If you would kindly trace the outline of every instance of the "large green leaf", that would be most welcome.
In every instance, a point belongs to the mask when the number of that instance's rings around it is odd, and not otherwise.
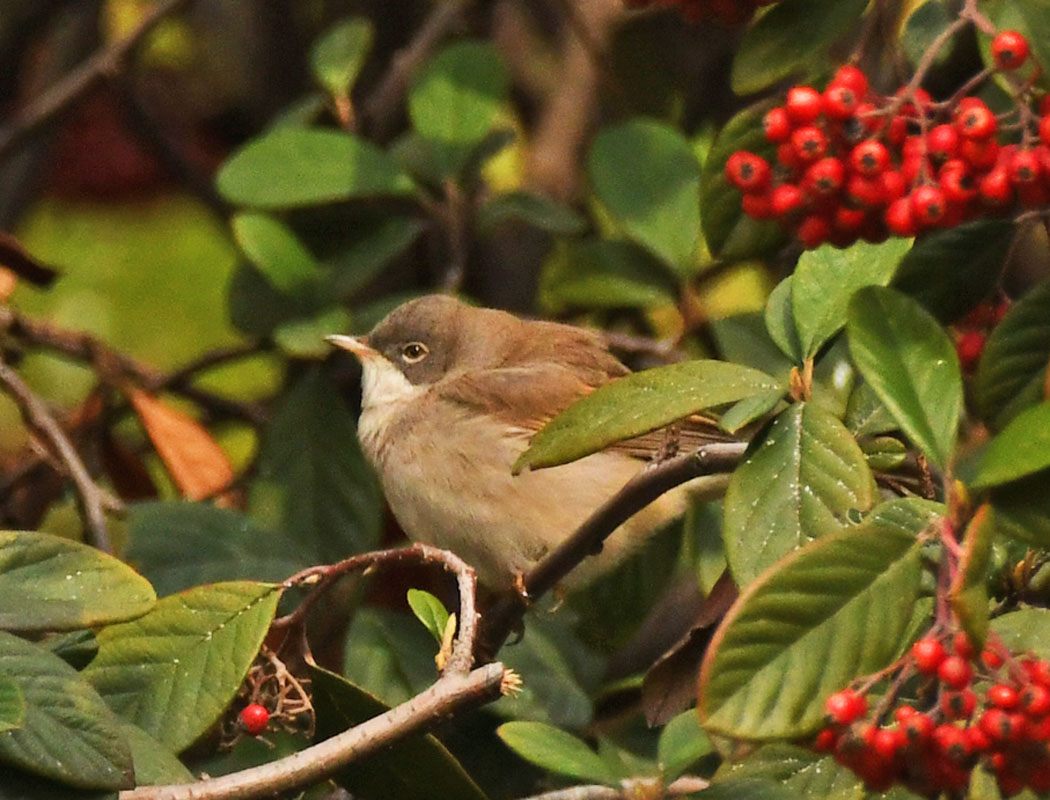
[[[545,770],[581,781],[613,785],[618,784],[618,777],[603,760],[580,739],[556,727],[537,722],[516,721],[503,724],[497,729],[497,733],[506,745],[523,758]]]
[[[762,127],[762,116],[773,106],[771,101],[744,109],[732,118],[721,130],[710,152],[704,162],[701,177],[701,216],[703,232],[709,251],[727,261],[732,261],[771,254],[785,242],[786,235],[780,225],[772,221],[757,221],[745,215],[741,209],[741,197],[739,191],[728,183],[724,174],[726,162],[733,153],[739,150],[748,150],[772,159],[775,147],[767,142]]]
[[[17,728],[23,724],[25,713],[25,699],[19,686],[10,676],[0,673],[0,733]]]
[[[122,562],[89,546],[46,533],[0,531],[0,629],[19,631],[49,631],[81,629],[134,618],[148,611],[156,599],[153,589],[147,581]]]
[[[700,411],[740,400],[751,395],[773,391],[780,387],[773,378],[757,370],[726,362],[698,359],[631,374],[602,386],[565,410],[534,436],[528,449],[518,460],[514,468],[555,466],[581,458],[616,442],[649,432]]]
[[[554,234],[575,235],[583,233],[587,227],[587,221],[572,208],[545,196],[524,191],[515,191],[495,196],[478,209],[475,223],[482,234],[490,232],[503,222],[512,219],[530,224],[534,227]]]
[[[768,297],[764,313],[765,324],[769,335],[784,354],[794,362],[801,363],[803,359],[803,348],[799,338],[798,325],[795,319],[793,294],[794,276],[790,274],[774,288]]]
[[[429,61],[409,92],[408,111],[415,129],[425,138],[453,145],[473,145],[479,143],[489,132],[506,97],[508,85],[508,74],[495,48],[489,43],[474,41],[461,41],[448,46]]]
[[[633,120],[603,129],[595,139],[587,158],[588,175],[597,198],[629,236],[647,248],[680,274],[687,275],[693,273],[700,237],[700,205],[699,201],[700,167],[691,147],[678,130],[662,123],[643,119]]]
[[[987,587],[987,580],[995,531],[994,513],[991,507],[986,504],[977,510],[966,530],[958,571],[949,589],[950,604],[963,629],[969,637],[975,648],[979,650],[983,647],[989,624],[989,595]]]
[[[889,526],[879,530],[853,529],[816,540],[777,564],[746,589],[724,620],[705,657],[701,675],[699,705],[702,723],[708,730],[736,738],[766,740],[800,737],[814,732],[822,724],[824,700],[856,677],[881,669],[899,653],[920,587],[920,540],[914,535]]]
[[[849,302],[855,292],[866,286],[888,284],[903,257],[911,247],[908,239],[891,238],[880,244],[858,243],[846,249],[835,248],[829,245],[803,253],[791,281],[792,315],[796,325],[800,347],[804,357],[813,357],[826,341],[839,331],[846,323]]]
[[[314,44],[310,56],[312,72],[318,83],[330,96],[342,98],[348,95],[371,49],[374,32],[369,20],[362,18],[350,18],[336,23]]]
[[[486,800],[486,796],[452,754],[433,735],[413,734],[376,753],[355,762],[335,776],[335,780],[355,797],[365,800],[385,800],[392,797],[401,800]],[[347,680],[318,666],[311,666],[311,674],[319,738],[326,739],[389,710],[387,705]]]
[[[381,509],[378,487],[358,445],[352,417],[342,397],[321,368],[313,368],[302,376],[285,395],[264,435],[258,462],[258,475],[251,488],[250,505],[253,514],[271,528],[286,531],[294,538],[304,558],[319,562],[333,562],[353,553],[368,550],[378,542]]]
[[[713,786],[729,786],[745,780],[765,781],[793,790],[795,797],[811,800],[859,800],[866,796],[861,780],[847,768],[837,764],[831,756],[823,755],[795,745],[777,743],[762,746],[737,763],[725,762],[716,775]]]
[[[281,594],[279,586],[248,582],[230,582],[203,586],[161,599],[149,614],[131,622],[107,627],[98,634],[99,654],[83,673],[116,712],[177,752],[189,746],[215,722],[235,695],[267,632]]]
[[[1007,424],[1003,431],[992,439],[983,453],[977,473],[971,484],[975,488],[985,488],[1013,481],[1050,467],[1050,400],[1032,407],[1020,413]]]
[[[1020,410],[1043,399],[1050,357],[1050,281],[1045,281],[1034,288],[1013,306],[989,336],[974,380],[974,397],[981,416],[996,428],[1003,428]]]
[[[1003,533],[1013,538],[1039,548],[1050,549],[1050,504],[1046,501],[1050,494],[1050,469],[994,489],[991,493],[991,501],[995,511],[997,527]]]
[[[727,557],[737,584],[746,585],[786,554],[816,538],[839,531],[848,524],[848,514],[870,510],[875,498],[875,485],[863,453],[841,421],[813,403],[799,403],[782,412],[767,431],[751,445],[747,459],[733,473],[725,498],[724,537]]]
[[[990,624],[990,632],[999,636],[1009,650],[1016,653],[1030,652],[1042,659],[1050,659],[1050,610],[1042,608],[1025,608],[994,618]]]
[[[892,283],[894,287],[912,296],[941,321],[950,322],[960,317],[990,293],[998,283],[1014,231],[1013,222],[1000,219],[984,219],[945,229],[934,231],[918,240],[902,261]]]
[[[331,270],[333,287],[338,297],[349,297],[364,287],[381,272],[388,263],[411,246],[427,226],[417,217],[387,215],[372,222],[364,222],[354,225],[354,239],[340,250],[325,259],[325,266]]]
[[[413,192],[414,184],[388,155],[367,141],[347,133],[330,130],[294,127],[278,129],[250,141],[226,161],[216,178],[219,191],[230,202],[252,207],[274,209],[316,205],[350,199],[389,195],[407,195]]]
[[[137,726],[122,720],[121,731],[128,741],[134,765],[136,786],[143,786],[193,782],[196,778],[182,763],[171,750]]]
[[[713,751],[713,746],[706,734],[699,725],[697,715],[693,709],[689,709],[669,721],[660,734],[657,754],[662,776],[667,784],[682,774],[698,760]]]
[[[343,674],[355,685],[375,696],[379,700],[391,706],[405,702],[433,683],[438,677],[434,657],[437,647],[425,629],[409,615],[388,609],[365,607],[356,612],[347,636],[343,656]]]
[[[127,556],[152,582],[163,596],[201,584],[232,580],[280,581],[309,563],[291,536],[280,536],[255,524],[242,513],[206,504],[174,501],[138,503],[129,507],[130,524]]]
[[[0,630],[0,673],[15,682],[24,700],[24,712],[19,728],[0,734],[0,761],[75,787],[93,789],[115,789],[131,787],[134,783],[132,756],[118,720],[91,686],[71,667],[47,650]]]
[[[958,359],[950,339],[934,318],[913,300],[892,289],[868,287],[857,293],[850,305],[848,328],[850,350],[857,367],[909,438],[924,451],[931,461],[942,468],[948,465],[952,457],[962,408],[962,381]]]
[[[289,227],[271,216],[254,212],[245,212],[234,216],[231,223],[234,236],[242,252],[279,291],[291,294],[303,294],[315,285],[320,275],[318,262]]]
[[[1047,34],[1050,30],[1050,8],[1044,0],[1013,0],[1009,5],[1019,12],[1026,28],[1031,33],[1027,38],[1032,47],[1034,59],[1040,66],[1050,64],[1050,39]]]

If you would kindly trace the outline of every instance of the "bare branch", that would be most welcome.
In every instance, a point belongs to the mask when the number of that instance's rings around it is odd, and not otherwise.
[[[97,53],[21,111],[9,125],[0,130],[0,162],[31,135],[57,118],[108,76],[118,73],[144,40],[164,19],[183,10],[193,0],[163,0],[144,16],[138,26],[125,38]]]
[[[105,495],[92,478],[76,450],[59,423],[44,403],[24,382],[19,375],[4,362],[0,360],[0,382],[17,404],[27,425],[43,437],[67,470],[75,488],[88,540],[96,547],[105,552],[112,552],[104,511],[106,502]]]
[[[709,785],[709,781],[698,777],[682,776],[666,787],[659,786],[659,779],[647,778],[640,778],[624,781],[622,787],[618,788],[601,785],[582,785],[531,796],[521,800],[630,800],[641,797],[678,797],[704,791]]]

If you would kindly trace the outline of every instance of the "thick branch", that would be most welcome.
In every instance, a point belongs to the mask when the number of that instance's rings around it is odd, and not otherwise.
[[[598,785],[582,785],[553,791],[521,799],[524,800],[630,800],[641,797],[655,797],[668,798],[694,794],[702,791],[709,786],[709,782],[701,778],[690,776],[683,776],[663,788],[656,779],[642,778],[624,781],[624,785],[620,788]]]
[[[96,547],[106,552],[112,552],[104,511],[104,495],[92,478],[76,450],[60,425],[44,403],[5,362],[0,361],[0,382],[17,404],[27,425],[41,435],[64,465],[74,485],[84,522],[88,540]]]
[[[118,800],[243,800],[272,796],[280,792],[304,787],[330,776],[348,764],[412,734],[422,731],[451,714],[494,700],[499,696],[505,672],[502,664],[492,663],[465,674],[450,672],[420,694],[382,714],[318,744],[273,762],[227,775],[187,784],[138,788],[121,792]]]
[[[586,557],[599,552],[605,539],[627,520],[666,492],[695,478],[729,472],[737,466],[747,446],[744,442],[711,443],[693,452],[673,458],[642,471],[596,511],[568,538],[536,565],[524,578],[524,596],[518,592],[508,593],[497,602],[483,620],[480,648],[481,654],[495,654],[527,610],[528,604],[549,591]]]
[[[192,0],[162,0],[141,21],[129,36],[97,53],[21,111],[9,125],[0,130],[0,161],[36,131],[53,121],[108,76],[119,72],[138,47],[160,22],[166,18],[181,11]]]

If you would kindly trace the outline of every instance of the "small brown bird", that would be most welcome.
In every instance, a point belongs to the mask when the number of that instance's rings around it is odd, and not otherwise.
[[[327,341],[356,355],[363,367],[362,413],[357,431],[365,452],[376,469],[394,516],[411,539],[453,550],[475,568],[482,583],[498,588],[508,586],[576,528],[633,476],[666,444],[666,435],[659,432],[625,442],[569,464],[512,475],[511,467],[540,428],[581,396],[629,372],[595,332],[563,324],[523,320],[503,311],[471,307],[451,297],[434,295],[410,301],[395,309],[365,337],[330,336]],[[587,559],[566,579],[566,588],[578,587],[618,563],[660,526],[684,510],[684,491],[669,492],[627,522],[607,540],[600,555]],[[718,477],[698,481],[725,485]]]

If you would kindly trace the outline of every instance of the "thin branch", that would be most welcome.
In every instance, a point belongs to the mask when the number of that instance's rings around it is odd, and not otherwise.
[[[643,797],[659,797],[664,798],[685,796],[703,791],[710,785],[708,780],[692,776],[682,776],[666,787],[662,787],[657,779],[649,778],[637,778],[624,781],[621,789],[602,785],[581,785],[530,796],[521,800],[630,800]]]
[[[524,577],[522,585],[524,592],[512,591],[502,596],[484,618],[479,644],[479,652],[483,655],[494,655],[523,616],[530,604],[553,588],[587,557],[600,551],[604,540],[631,517],[668,491],[695,478],[730,472],[738,465],[747,447],[745,442],[711,443],[693,452],[675,457],[644,470],[634,477],[615,495],[599,508],[570,536],[544,558]]]
[[[468,673],[448,672],[433,685],[408,701],[329,739],[276,761],[223,776],[192,783],[163,786],[146,786],[120,792],[118,800],[247,800],[275,795],[281,792],[304,787],[329,777],[348,764],[429,727],[450,715],[491,701],[500,696],[505,674],[503,664],[491,663]]]
[[[145,387],[163,387],[192,401],[214,413],[244,420],[256,426],[264,425],[267,415],[261,407],[226,398],[182,381],[169,385],[169,376],[103,343],[87,333],[62,329],[49,323],[28,319],[6,305],[0,305],[0,328],[26,344],[51,350],[73,359],[95,365],[101,364],[104,369],[99,372],[106,378],[105,371],[110,370]]]
[[[112,552],[104,511],[106,502],[104,493],[94,481],[73,445],[58,422],[44,403],[5,362],[0,361],[0,382],[17,404],[27,425],[43,437],[64,465],[74,485],[85,526],[87,537],[91,544],[105,552]]]
[[[163,0],[144,16],[138,26],[125,38],[98,52],[22,110],[9,125],[0,130],[0,162],[37,130],[52,122],[108,76],[118,73],[148,35],[166,18],[182,11],[193,0]]]

